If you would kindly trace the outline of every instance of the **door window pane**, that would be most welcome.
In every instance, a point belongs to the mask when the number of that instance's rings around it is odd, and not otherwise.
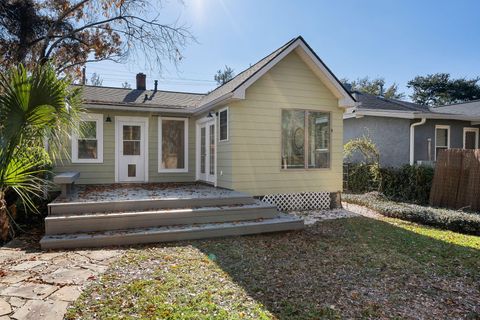
[[[210,142],[209,144],[210,156],[209,169],[210,175],[214,175],[215,173],[215,126],[213,125],[209,125],[209,138]]]
[[[289,168],[305,168],[305,111],[289,110],[282,110],[282,168],[286,169]]]
[[[465,149],[475,149],[476,147],[476,132],[470,131],[466,131],[465,134]]]
[[[185,163],[185,121],[181,120],[162,120],[162,147],[162,168],[167,169],[184,169],[186,164]]]
[[[123,155],[136,156],[141,155],[141,126],[131,125],[123,125]]]
[[[78,142],[78,159],[97,159],[97,140],[89,140],[79,139]]]
[[[140,140],[141,138],[141,126],[136,126],[124,125],[123,128],[123,139],[126,140]]]
[[[308,168],[328,168],[330,155],[329,154],[330,130],[329,119],[329,114],[320,112],[308,112],[308,139],[309,143],[308,154]]]
[[[141,154],[140,147],[140,141],[124,141],[123,144],[123,155],[139,155]]]

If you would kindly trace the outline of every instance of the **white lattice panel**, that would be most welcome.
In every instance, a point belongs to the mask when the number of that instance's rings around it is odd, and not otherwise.
[[[325,209],[330,209],[330,201],[331,201],[329,192],[307,192],[305,193],[298,193],[280,194],[266,195],[262,197],[263,201],[276,205],[280,211],[293,211],[302,210]]]

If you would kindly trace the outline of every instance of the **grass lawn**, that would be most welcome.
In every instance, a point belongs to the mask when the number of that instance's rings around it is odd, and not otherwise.
[[[480,238],[431,228],[389,218],[378,220],[360,217],[319,222],[304,231],[200,241],[140,247],[131,250],[81,296],[67,314],[67,319],[333,319],[353,318],[376,319],[381,318],[480,319]]]

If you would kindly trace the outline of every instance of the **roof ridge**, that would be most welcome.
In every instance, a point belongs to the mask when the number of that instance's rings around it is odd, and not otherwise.
[[[72,85],[80,87],[97,88],[110,89],[125,90],[136,91],[134,90],[145,91],[150,91],[154,92],[154,90],[153,89],[143,90],[127,88],[118,87],[106,86],[100,86],[90,85],[84,84],[86,85],[78,84],[72,84]],[[157,90],[157,92],[177,93],[182,94],[202,95],[204,96],[208,94],[207,93],[189,92],[184,91],[166,90]]]
[[[452,106],[456,105],[465,104],[469,103],[480,102],[480,99],[473,99],[475,100],[471,100],[462,102],[455,103],[444,105],[436,106],[432,106],[432,108],[439,108]]]

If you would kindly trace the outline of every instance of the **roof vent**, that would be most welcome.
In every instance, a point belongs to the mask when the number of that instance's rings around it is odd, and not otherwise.
[[[158,88],[158,80],[154,80],[154,91],[156,92]]]
[[[142,73],[138,73],[136,76],[136,86],[137,90],[146,90],[146,75]]]
[[[380,97],[384,97],[384,88],[383,84],[378,85],[380,86],[379,95]]]

